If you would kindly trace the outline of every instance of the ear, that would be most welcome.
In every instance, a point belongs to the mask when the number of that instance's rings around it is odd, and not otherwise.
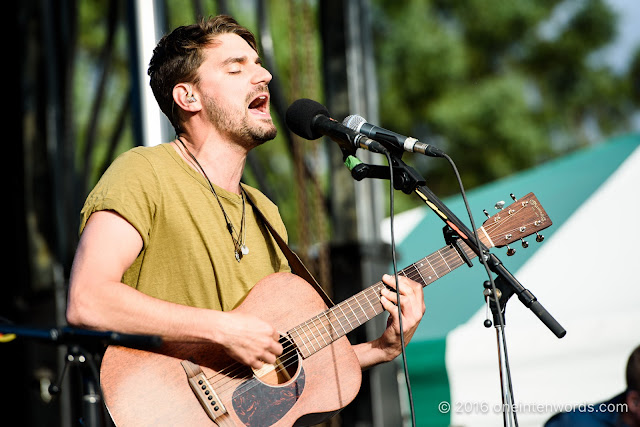
[[[172,94],[175,104],[183,110],[191,112],[196,112],[201,109],[200,96],[193,92],[193,86],[188,83],[179,83],[174,86]]]

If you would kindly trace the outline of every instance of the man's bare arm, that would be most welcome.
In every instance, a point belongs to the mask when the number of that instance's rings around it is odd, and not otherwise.
[[[131,334],[157,335],[168,341],[214,342],[222,345],[230,355],[240,362],[259,368],[263,362],[274,363],[277,355],[281,354],[283,347],[278,343],[279,335],[271,325],[257,318],[234,312],[223,312],[186,306],[157,299],[144,294],[121,282],[124,272],[135,260],[142,249],[143,241],[135,228],[122,217],[112,211],[102,211],[92,214],[82,234],[72,268],[67,313],[67,321],[74,326],[98,330],[108,330]]]

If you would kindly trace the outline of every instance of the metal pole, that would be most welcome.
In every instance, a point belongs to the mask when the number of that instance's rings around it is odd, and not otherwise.
[[[173,136],[173,131],[169,122],[160,110],[148,83],[147,68],[155,46],[166,30],[164,6],[162,0],[131,0],[129,4],[131,33],[134,41],[131,60],[132,72],[134,113],[137,135],[140,145],[150,146],[169,141]]]

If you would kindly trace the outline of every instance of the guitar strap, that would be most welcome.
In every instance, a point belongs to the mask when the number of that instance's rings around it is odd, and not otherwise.
[[[251,205],[254,211],[263,222],[271,234],[274,238],[287,259],[293,272],[305,280],[314,287],[326,303],[329,308],[335,305],[331,299],[302,262],[295,252],[291,250],[284,240],[269,222],[261,211],[257,207],[243,188],[243,191],[247,200]]]

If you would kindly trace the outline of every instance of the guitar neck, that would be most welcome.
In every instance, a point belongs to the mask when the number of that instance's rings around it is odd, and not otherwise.
[[[384,311],[383,307],[380,301],[380,291],[386,286],[383,282],[379,282],[288,331],[290,338],[295,342],[303,357],[309,356],[347,334]],[[403,269],[398,274],[409,278],[426,286],[466,263],[454,246],[449,245]],[[463,242],[459,240],[460,246],[470,260],[477,254]]]

